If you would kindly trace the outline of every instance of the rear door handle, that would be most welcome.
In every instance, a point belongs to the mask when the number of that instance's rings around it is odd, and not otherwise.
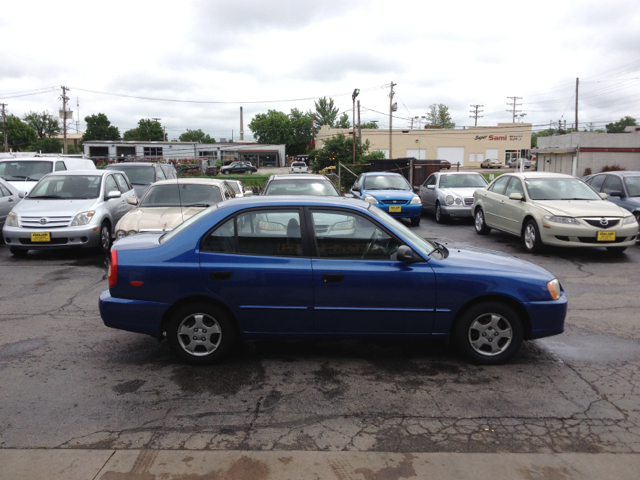
[[[342,274],[324,274],[322,275],[323,283],[339,283],[343,281],[344,279],[344,275]]]
[[[219,281],[220,280],[226,280],[232,277],[232,271],[210,271],[209,274],[210,279]]]

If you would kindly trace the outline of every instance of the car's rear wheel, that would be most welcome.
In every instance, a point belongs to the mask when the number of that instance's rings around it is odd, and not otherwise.
[[[443,213],[441,207],[439,203],[436,203],[435,212],[435,216],[436,222],[441,224],[446,222],[446,217]]]
[[[9,251],[10,249],[11,254],[17,257],[23,257],[27,255],[29,250],[20,248],[10,247]]]
[[[539,230],[536,223],[532,218],[526,222],[522,235],[522,239],[528,252],[533,253],[538,253],[544,249],[544,245],[540,237]]]
[[[477,234],[481,235],[485,235],[490,234],[491,228],[486,225],[482,208],[478,208],[476,211],[474,216],[475,220],[475,229]]]
[[[174,354],[187,363],[201,365],[214,363],[230,352],[237,338],[237,332],[233,320],[221,309],[213,305],[203,302],[185,305],[174,312],[167,325],[167,338],[168,344]]]
[[[518,313],[511,307],[502,303],[494,301],[487,301],[471,307],[463,313],[457,322],[452,333],[455,344],[459,352],[468,359],[477,364],[492,365],[504,363],[512,357],[520,348],[523,338],[523,323]]]

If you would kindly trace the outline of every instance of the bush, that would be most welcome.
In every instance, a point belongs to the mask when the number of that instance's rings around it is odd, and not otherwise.
[[[623,171],[627,169],[626,168],[619,166],[621,165],[615,164],[611,164],[613,165],[606,165],[602,168],[601,172],[619,171]]]
[[[584,170],[583,176],[591,175],[592,173],[592,169],[588,167]]]

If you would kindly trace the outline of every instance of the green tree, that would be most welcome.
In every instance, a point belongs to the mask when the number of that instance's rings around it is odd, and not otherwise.
[[[433,127],[437,127],[449,129],[455,128],[455,124],[452,120],[447,106],[443,104],[432,104],[428,113],[427,111],[427,122],[429,126]]]
[[[29,151],[29,146],[38,140],[38,135],[35,130],[25,123],[18,117],[14,115],[7,115],[6,120],[7,141],[9,149],[16,151]],[[4,140],[4,127],[2,122],[0,122],[0,139]]]
[[[293,108],[289,116],[291,133],[291,139],[286,148],[290,155],[304,154],[308,151],[312,138],[312,120],[311,113],[302,113],[300,110]]]
[[[335,128],[351,128],[351,124],[349,120],[349,117],[347,113],[343,113],[338,120],[335,125]]]
[[[120,134],[118,128],[114,126],[112,126],[106,115],[102,113],[96,114],[85,117],[86,129],[82,138],[82,142],[93,140],[111,141],[120,140]]]
[[[335,105],[333,99],[325,97],[322,97],[315,102],[315,126],[317,130],[324,125],[329,125],[330,127],[334,127],[338,116],[339,110]]]
[[[377,122],[370,122],[366,123],[362,123],[360,127],[362,129],[379,129]]]
[[[191,130],[187,129],[187,131],[179,136],[179,141],[184,142],[214,143],[216,143],[215,139],[206,134],[200,129],[195,130]]]
[[[62,144],[59,139],[55,138],[40,138],[30,145],[28,149],[30,151],[45,153],[61,153],[62,148]]]
[[[265,144],[285,144],[286,148],[287,154],[292,155],[305,154],[312,139],[311,124],[311,113],[301,113],[298,109],[293,109],[289,115],[283,112],[274,110],[270,110],[265,114],[256,114],[248,125],[258,143]]]
[[[31,111],[23,116],[23,120],[35,131],[40,139],[47,137],[52,137],[58,135],[62,129],[57,118],[49,113],[48,111],[38,112]]]
[[[622,118],[617,122],[613,122],[606,125],[607,133],[619,133],[624,131],[625,127],[630,126],[636,126],[637,124],[635,117],[626,116]]]
[[[123,140],[128,141],[165,141],[165,136],[164,131],[161,125],[158,121],[150,119],[141,119],[138,123],[138,127],[124,132],[123,136]]]

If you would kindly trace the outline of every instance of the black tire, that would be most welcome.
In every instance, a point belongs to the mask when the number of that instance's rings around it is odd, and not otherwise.
[[[618,255],[623,253],[627,248],[628,247],[606,247],[607,251],[611,253],[612,254]]]
[[[477,234],[482,235],[488,235],[492,229],[487,226],[484,217],[484,213],[482,208],[477,208],[474,215],[475,225],[475,230]]]
[[[437,202],[435,208],[435,219],[437,223],[442,224],[446,223],[447,218],[446,217],[442,212],[439,202]]]
[[[411,219],[410,217],[411,225],[412,226],[419,226],[419,225],[421,221],[421,217],[412,217]]]
[[[483,365],[493,365],[505,363],[518,351],[522,343],[524,334],[522,320],[517,312],[508,305],[495,301],[488,301],[473,306],[462,313],[455,325],[452,332],[453,341],[459,353],[472,362]]]
[[[101,254],[109,254],[111,248],[112,242],[111,231],[108,222],[104,221],[101,225],[100,229],[99,242],[97,248],[96,246],[96,251]]]
[[[185,305],[177,309],[168,321],[166,330],[168,344],[173,353],[186,363],[197,365],[207,365],[217,362],[231,351],[237,339],[237,329],[234,322],[225,311],[214,305],[202,302]]]
[[[526,250],[530,253],[539,253],[544,249],[544,245],[540,237],[540,233],[536,223],[534,219],[529,219],[525,224],[522,233],[522,239],[524,243]]]
[[[18,248],[14,247],[10,247],[9,249],[12,255],[16,256],[17,257],[23,257],[27,256],[29,250],[27,249]]]

